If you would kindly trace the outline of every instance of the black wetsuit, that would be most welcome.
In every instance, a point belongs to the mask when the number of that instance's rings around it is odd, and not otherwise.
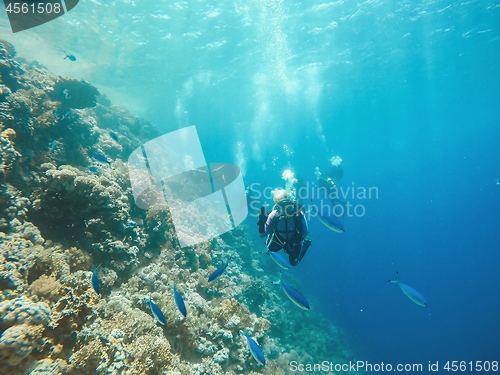
[[[266,241],[266,246],[268,247],[269,251],[276,252],[282,249],[289,255],[289,261],[292,266],[296,265],[301,261],[305,254],[310,243],[304,244],[303,241],[308,233],[307,223],[303,213],[301,210],[297,215],[289,216],[279,215],[275,209],[268,216],[265,227],[265,232],[267,236]]]

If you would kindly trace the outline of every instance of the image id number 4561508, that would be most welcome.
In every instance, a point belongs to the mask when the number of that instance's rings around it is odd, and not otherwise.
[[[447,361],[442,368],[446,371],[457,372],[466,372],[464,371],[471,372],[497,372],[499,369],[499,361]]]
[[[54,13],[56,14],[63,13],[63,10],[59,1],[45,1],[47,2],[41,1],[43,2],[29,2],[31,3],[23,2],[12,2],[7,4],[6,9],[6,13],[23,14],[50,14]]]

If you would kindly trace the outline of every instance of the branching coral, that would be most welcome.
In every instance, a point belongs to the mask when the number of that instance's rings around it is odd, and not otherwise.
[[[162,330],[158,327],[150,316],[140,310],[133,308],[122,298],[116,296],[106,305],[101,305],[100,309],[105,319],[98,320],[81,331],[78,335],[79,348],[72,355],[69,361],[71,368],[75,370],[101,371],[105,369],[109,371],[138,371],[135,373],[157,373],[163,368],[167,368],[172,364],[173,358],[168,340],[162,334]]]

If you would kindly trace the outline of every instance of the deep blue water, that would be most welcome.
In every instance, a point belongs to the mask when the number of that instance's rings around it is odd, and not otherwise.
[[[331,156],[340,155],[345,174],[340,187],[375,187],[379,198],[353,202],[367,209],[362,217],[344,218],[345,234],[332,233],[313,218],[309,226],[314,243],[304,262],[292,271],[300,278],[302,291],[316,302],[312,305],[343,329],[358,359],[379,363],[422,363],[453,360],[500,360],[500,279],[497,272],[500,268],[500,186],[495,181],[500,178],[500,5],[497,0],[460,2],[428,1],[307,2],[258,1],[221,3],[153,2],[82,2],[67,17],[13,36],[3,15],[0,36],[14,43],[22,56],[39,61],[58,74],[90,80],[115,102],[149,119],[166,131],[196,123],[207,161],[236,163],[243,168],[246,184],[258,183],[270,187],[283,186],[282,172],[289,168],[308,181],[314,181],[314,167],[327,168]],[[396,285],[387,283],[398,270],[401,280],[426,296],[429,305],[423,309],[406,298]],[[63,48],[78,56],[77,64],[69,64],[60,57]],[[249,228],[256,229],[253,218],[248,219]]]

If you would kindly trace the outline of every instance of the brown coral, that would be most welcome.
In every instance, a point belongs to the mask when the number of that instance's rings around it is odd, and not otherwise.
[[[40,297],[43,297],[48,299],[52,299],[57,296],[61,287],[61,283],[53,276],[42,275],[32,283],[29,288],[31,292]]]
[[[40,325],[35,326],[24,324],[13,326],[4,331],[0,339],[0,362],[12,367],[18,365],[30,355],[33,350],[39,350],[44,343],[40,340],[44,327]]]

